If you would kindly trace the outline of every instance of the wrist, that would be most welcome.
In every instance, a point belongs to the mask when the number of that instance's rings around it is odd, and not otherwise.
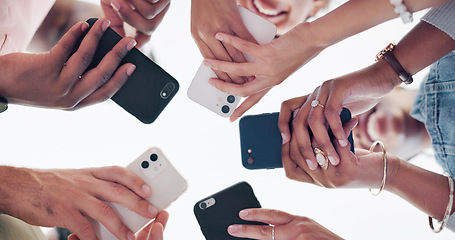
[[[395,156],[390,156],[389,155],[388,160],[387,181],[384,189],[390,192],[396,192],[397,190],[397,183],[399,183],[400,179],[400,173],[402,170],[403,165],[404,161]]]
[[[372,66],[374,70],[376,78],[377,83],[385,89],[393,90],[395,87],[399,86],[402,82],[393,68],[384,60],[381,60],[372,65]]]

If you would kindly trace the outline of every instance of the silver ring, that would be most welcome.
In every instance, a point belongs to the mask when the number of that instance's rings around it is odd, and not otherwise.
[[[274,225],[270,225],[272,226],[272,230],[271,235],[272,240],[275,240],[275,226]]]
[[[325,107],[321,104],[320,103],[318,100],[314,100],[311,102],[311,106],[314,108],[318,106],[322,107],[323,108]]]

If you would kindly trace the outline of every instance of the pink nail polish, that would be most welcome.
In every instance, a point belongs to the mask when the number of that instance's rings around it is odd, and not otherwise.
[[[347,142],[343,140],[338,140],[338,141],[340,145],[340,146],[345,147],[347,146]]]
[[[127,45],[127,50],[130,51],[137,43],[134,39],[130,41]]]
[[[285,134],[283,133],[281,133],[282,139],[282,143],[283,145],[287,143],[289,140]]]
[[[134,71],[135,71],[136,67],[137,66],[133,65],[131,66],[126,70],[126,74],[129,76],[131,76]],[[143,189],[144,191],[144,188]]]
[[[215,36],[216,39],[220,41],[223,41],[224,39],[222,35],[223,34],[217,33]]]
[[[121,7],[121,6],[117,1],[113,1],[112,3],[111,1],[111,7],[117,12],[119,12]]]
[[[315,170],[317,167],[317,165],[310,160],[308,159],[306,160],[308,167],[309,165],[310,170]]]
[[[106,18],[102,24],[102,30],[105,31],[106,31],[106,30],[109,26],[111,22],[108,20]]]

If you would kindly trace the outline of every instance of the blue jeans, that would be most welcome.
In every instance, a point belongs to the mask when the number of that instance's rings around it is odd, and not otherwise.
[[[431,138],[432,144],[437,162],[441,165],[443,169],[451,174],[451,176],[455,176],[455,53],[452,52],[431,65],[430,71],[425,80],[423,81],[411,112],[411,116],[425,124],[427,130]]]

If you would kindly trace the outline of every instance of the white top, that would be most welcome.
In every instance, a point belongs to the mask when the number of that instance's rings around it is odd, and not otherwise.
[[[26,49],[36,31],[51,8],[55,1],[56,0],[0,0],[0,55],[4,55],[9,53],[22,51]]]
[[[455,0],[437,7],[432,8],[421,20],[422,20],[436,27],[447,34],[455,40]]]

